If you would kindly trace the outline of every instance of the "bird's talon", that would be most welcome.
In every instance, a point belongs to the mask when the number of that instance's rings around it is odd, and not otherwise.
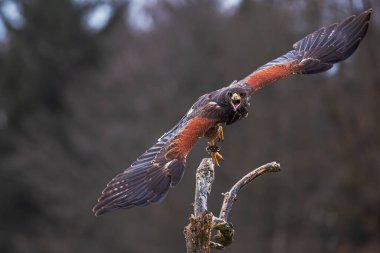
[[[215,154],[217,158],[221,158],[219,159],[224,160],[223,156],[218,152],[215,153]]]
[[[217,135],[217,139],[220,143],[221,140],[223,142],[224,141],[224,137],[223,128],[222,126],[218,126]]]
[[[213,152],[212,155],[212,159],[214,164],[218,167],[220,167],[220,163],[219,165],[217,154],[219,154],[217,152]]]
[[[216,166],[220,167],[220,165],[218,159],[220,159],[224,160],[223,156],[219,153],[220,149],[218,146],[214,145],[209,145],[211,146],[206,147],[206,151],[211,154],[211,157],[213,162]]]
[[[214,139],[212,139],[209,141],[209,145],[210,146],[206,147],[206,151],[211,154],[211,157],[214,164],[218,167],[220,167],[220,165],[218,159],[220,159],[224,160],[224,159],[220,153],[219,154],[220,149],[215,143]],[[218,132],[218,136],[219,134],[219,129],[223,128],[220,126],[219,125]],[[223,139],[223,134],[222,137]]]

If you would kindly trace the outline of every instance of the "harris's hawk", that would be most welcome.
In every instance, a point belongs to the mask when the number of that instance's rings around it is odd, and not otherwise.
[[[219,165],[218,158],[222,158],[217,147],[214,143],[215,139],[223,140],[222,125],[228,125],[246,117],[248,113],[250,97],[255,91],[276,80],[294,74],[312,74],[322,72],[331,68],[333,64],[344,60],[353,54],[364,37],[367,31],[372,10],[370,9],[356,16],[352,16],[340,23],[336,23],[318,30],[308,35],[293,45],[293,49],[285,54],[259,68],[242,80],[234,82],[228,86],[204,95],[199,98],[190,109],[172,129],[159,138],[157,142],[126,169],[111,180],[105,188],[93,209],[96,216],[113,210],[130,208],[136,206],[143,206],[153,203],[157,203],[164,199],[170,187],[178,184],[183,176],[187,156],[199,138],[204,137],[209,139],[209,145],[208,150],[211,154],[214,162]]]

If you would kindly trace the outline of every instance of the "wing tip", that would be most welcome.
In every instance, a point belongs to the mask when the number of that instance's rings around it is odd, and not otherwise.
[[[130,167],[113,179],[111,181],[103,191],[97,202],[92,209],[95,216],[99,216],[110,211],[121,209],[128,209],[137,206],[144,206],[161,202],[166,197],[170,187],[178,183],[182,177],[184,169],[184,163],[176,160],[173,160],[169,162],[162,157],[155,161],[158,163],[141,164],[134,168]]]
[[[368,9],[360,14],[359,13],[358,17],[363,15],[364,17],[365,15],[365,20],[366,20],[368,24],[370,20],[372,15],[373,10],[374,9],[370,8]]]
[[[365,13],[371,15],[373,11],[373,8],[370,8],[365,11],[363,12]]]
[[[345,19],[347,20],[351,19],[355,19],[361,16],[368,16],[365,18],[369,20],[372,14],[373,10],[373,8],[370,8],[366,10],[361,12],[362,13],[352,15]]]
[[[95,217],[97,217],[104,213],[105,213],[104,211],[103,213],[101,209],[97,209],[93,208],[92,211]]]
[[[355,14],[354,16],[356,20],[362,18],[360,17],[364,16],[364,20],[366,21],[364,25],[362,26],[368,25],[370,20],[372,16],[373,9],[371,8],[370,8],[365,11],[364,11],[356,16]],[[364,34],[365,36],[365,33]]]
[[[98,201],[92,209],[92,213],[93,213],[95,217],[102,215],[114,210],[124,209],[128,209],[133,207],[136,206],[140,206],[141,205],[134,204],[133,203],[125,204],[122,206],[118,205],[117,203],[113,203],[110,205],[101,201]]]
[[[98,201],[97,205],[96,203],[95,205],[92,209],[92,213],[93,211],[94,216],[96,216],[96,217],[108,212],[107,208],[104,208],[106,207],[101,204],[103,203]]]
[[[92,209],[92,213],[93,213],[95,217],[97,217],[107,212],[104,208],[105,207],[98,207],[99,201]]]

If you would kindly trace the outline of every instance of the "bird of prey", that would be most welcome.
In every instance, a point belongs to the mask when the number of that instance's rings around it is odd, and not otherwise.
[[[270,83],[286,76],[298,74],[313,74],[328,70],[336,63],[344,60],[353,54],[364,37],[367,31],[372,10],[370,9],[356,16],[352,16],[341,22],[324,27],[308,35],[294,44],[292,50],[259,68],[242,80],[234,82],[227,86],[199,97],[189,110],[173,128],[160,137],[156,143],[144,153],[123,172],[115,176],[107,185],[93,209],[96,216],[117,209],[125,209],[137,206],[145,206],[151,203],[158,203],[164,199],[169,189],[179,183],[183,175],[187,156],[192,148],[199,138],[204,137],[208,138],[209,142],[207,149],[216,165],[219,165],[218,159],[223,159],[215,143],[216,139],[220,141],[224,140],[222,125],[228,125],[247,117],[251,97],[254,92]]]

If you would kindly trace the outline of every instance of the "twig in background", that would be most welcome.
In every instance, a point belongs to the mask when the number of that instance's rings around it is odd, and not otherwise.
[[[218,243],[224,245],[222,246],[227,246],[231,244],[233,239],[234,234],[234,230],[232,224],[228,222],[230,213],[234,202],[235,201],[240,190],[251,182],[256,178],[268,172],[276,172],[280,171],[280,164],[275,162],[271,162],[260,167],[254,170],[247,174],[236,183],[229,191],[224,194],[224,200],[220,212],[219,219],[213,219],[218,221],[215,222],[214,229],[218,230],[218,234],[214,236],[214,240]]]

